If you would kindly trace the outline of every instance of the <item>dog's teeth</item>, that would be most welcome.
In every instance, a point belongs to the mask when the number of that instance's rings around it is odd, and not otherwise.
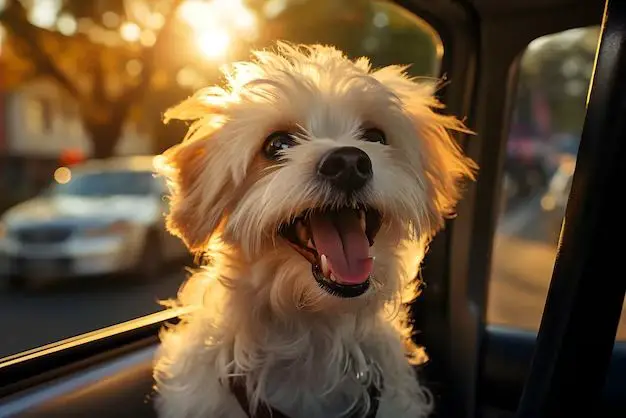
[[[313,240],[309,238],[307,244],[308,247],[312,249],[315,249],[315,247],[312,241]]]
[[[329,277],[330,280],[334,282],[337,282],[338,281],[336,277],[335,278],[334,274],[331,273]]]
[[[360,225],[363,232],[367,231],[366,230],[366,219],[364,214],[365,213],[361,211],[360,214]]]
[[[329,277],[329,268],[327,260],[327,258],[323,253],[320,258],[320,261],[322,272],[325,277]]]

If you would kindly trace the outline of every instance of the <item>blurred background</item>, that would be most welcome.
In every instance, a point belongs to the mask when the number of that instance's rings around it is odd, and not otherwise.
[[[164,110],[204,86],[221,82],[220,65],[249,58],[251,49],[271,46],[275,40],[334,44],[352,57],[367,55],[376,67],[392,64],[410,64],[409,72],[415,76],[440,76],[440,63],[446,51],[436,31],[423,20],[390,1],[351,0],[0,0],[0,315],[4,320],[0,358],[164,309],[158,301],[174,296],[193,262],[177,239],[172,238],[163,227],[165,185],[151,174],[151,157],[180,141],[187,127],[181,123],[162,124]],[[585,113],[585,103],[599,31],[596,27],[573,30],[535,40],[520,59],[518,83],[504,169],[500,220],[494,249],[488,321],[534,330],[538,326],[553,265],[557,242]]]

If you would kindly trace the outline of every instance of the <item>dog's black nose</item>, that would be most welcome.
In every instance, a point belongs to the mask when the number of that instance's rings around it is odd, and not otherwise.
[[[319,163],[317,170],[318,176],[328,181],[336,187],[344,191],[351,192],[361,189],[372,177],[373,173],[371,160],[367,154],[359,148],[353,147],[342,147],[333,150],[324,156]]]

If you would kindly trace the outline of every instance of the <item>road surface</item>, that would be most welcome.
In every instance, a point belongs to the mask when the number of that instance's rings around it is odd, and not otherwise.
[[[488,304],[487,321],[492,323],[536,331],[539,326],[556,256],[558,237],[563,214],[559,212],[550,214],[542,211],[539,197],[535,197],[506,215],[500,222],[494,242]],[[626,302],[622,309],[622,316],[617,335],[617,340],[626,340]]]
[[[2,340],[0,344],[0,358],[5,356],[151,313],[162,309],[157,301],[174,296],[185,275],[180,267],[158,279],[141,283],[133,283],[125,279],[84,281],[56,286],[42,291],[0,291],[0,316],[3,320]],[[559,218],[551,219],[541,211],[538,197],[508,213],[500,224],[494,248],[492,275],[489,298],[488,322],[536,330],[539,324],[555,257]],[[626,319],[620,325],[618,338],[626,341]]]
[[[181,268],[172,271],[157,279],[143,282],[132,282],[129,277],[107,278],[98,278],[89,282],[85,280],[58,284],[36,291],[21,291],[9,290],[0,291],[0,317],[3,321],[2,339],[0,343],[0,358],[46,344],[156,312],[163,309],[157,301],[175,296],[177,290],[185,276]]]

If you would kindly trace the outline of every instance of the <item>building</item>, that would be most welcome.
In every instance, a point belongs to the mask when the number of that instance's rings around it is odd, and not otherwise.
[[[81,150],[86,156],[91,154],[91,144],[87,135],[82,126],[77,104],[66,97],[54,83],[40,80],[22,86],[6,94],[4,107],[6,124],[6,152],[11,155],[25,157],[48,158],[56,158],[66,149]],[[143,154],[151,152],[150,137],[137,131],[135,124],[130,123],[126,125],[116,151],[118,155]]]
[[[88,136],[82,126],[77,104],[66,96],[54,83],[44,80],[37,80],[0,94],[0,212],[15,203],[32,196],[52,181],[52,174],[60,163],[59,157],[67,151],[77,152],[87,157],[91,154],[91,144]],[[115,153],[119,155],[148,154],[153,150],[150,136],[145,132],[141,132],[135,123],[128,123],[125,127]]]

